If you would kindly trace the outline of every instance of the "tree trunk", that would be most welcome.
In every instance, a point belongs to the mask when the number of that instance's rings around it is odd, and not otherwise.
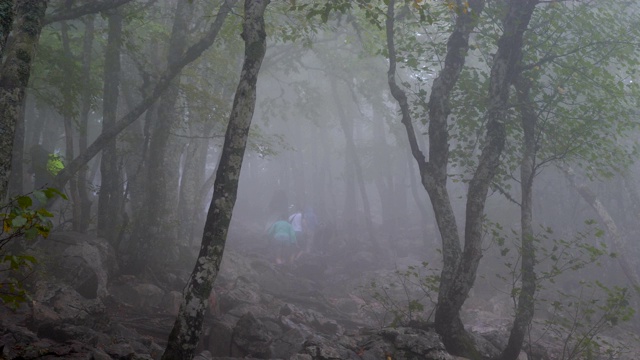
[[[63,118],[65,138],[65,159],[74,159],[74,138],[75,128],[73,125],[72,110],[74,106],[74,97],[72,91],[70,81],[63,85],[62,91],[63,99]],[[82,213],[81,205],[78,190],[78,179],[75,177],[69,180],[69,198],[71,199],[72,217],[72,222],[74,230],[78,228],[78,222],[81,221]],[[61,29],[61,38],[64,57],[68,59],[73,59],[74,57],[70,47],[69,32],[69,26],[64,20],[60,25]],[[63,62],[63,73],[65,77],[71,79],[73,75],[72,63],[68,60]],[[71,6],[71,1],[66,0],[65,6]]]
[[[521,268],[522,283],[517,305],[516,313],[506,348],[501,353],[500,360],[515,360],[519,357],[523,342],[533,317],[535,308],[534,299],[536,288],[534,231],[532,223],[533,203],[533,182],[535,174],[536,140],[537,115],[530,97],[531,84],[521,72],[515,84],[516,88],[524,140],[522,151],[520,183],[521,187],[521,255],[522,259]]]
[[[390,155],[391,147],[388,143],[385,134],[385,122],[379,111],[373,110],[373,132],[375,147],[373,151],[380,169],[375,175],[375,182],[379,195],[381,203],[382,231],[385,240],[391,242],[393,235],[396,231],[397,227],[396,207],[394,205],[394,195],[392,190],[394,181],[393,171],[390,170],[394,167]]]
[[[100,164],[101,182],[98,204],[98,222],[97,229],[98,235],[113,243],[119,224],[118,210],[122,197],[121,175],[118,167],[117,146],[115,137],[107,143],[103,150]],[[122,43],[122,25],[123,17],[119,10],[110,10],[108,17],[108,36],[105,56],[103,102],[103,111],[102,132],[105,133],[114,128],[116,123],[120,82],[120,55]]]
[[[78,207],[79,211],[78,218],[74,215],[73,227],[74,231],[82,232],[86,232],[89,226],[91,215],[91,202],[88,195],[87,180],[87,169],[84,165],[78,172],[77,179],[78,199],[80,203]],[[78,146],[79,153],[85,152],[87,148],[88,142],[89,115],[91,111],[91,98],[90,81],[84,81],[85,86],[82,92],[79,117]],[[83,41],[82,60],[82,78],[88,80],[91,76],[92,53],[94,38],[94,17],[90,16],[85,21],[85,32]]]
[[[6,56],[0,74],[0,201],[5,198],[11,169],[12,155],[16,124],[19,120],[23,108],[25,89],[28,84],[31,70],[31,66],[42,28],[44,15],[47,7],[47,0],[24,0],[18,2],[15,7],[15,16],[16,22],[13,28],[14,35],[11,46],[3,52]]]
[[[25,99],[19,117],[16,123],[13,149],[11,171],[8,186],[8,192],[10,197],[16,196],[24,193],[24,164],[25,142],[25,111],[26,101]]]
[[[344,109],[344,107],[338,95],[338,90],[334,79],[332,82],[332,92],[338,113],[337,115],[345,137],[346,149],[345,159],[346,167],[352,175],[352,179],[354,190],[356,185],[360,191],[360,195],[363,207],[365,226],[370,241],[376,251],[376,254],[380,254],[381,248],[378,240],[373,228],[372,218],[361,165],[358,156],[354,140],[353,127],[353,123],[348,121]],[[357,206],[354,206],[354,213],[352,215],[356,219]],[[345,206],[345,211],[349,210]]]
[[[177,127],[178,117],[175,109],[179,93],[180,71],[158,101],[157,119],[152,126],[151,139],[149,145],[149,156],[146,171],[146,199],[145,204],[147,208],[146,217],[140,224],[145,230],[145,237],[153,240],[153,245],[150,249],[151,253],[143,253],[138,261],[143,263],[149,260],[161,261],[167,250],[175,246],[174,242],[177,235],[177,209],[175,205],[178,200],[179,152],[170,134]],[[178,1],[176,5],[172,31],[167,50],[167,67],[171,68],[175,66],[184,53],[187,41],[188,24],[195,6],[185,1]],[[178,157],[176,162],[176,153]]]
[[[498,41],[498,46],[491,72],[489,91],[489,108],[486,134],[478,165],[469,184],[465,220],[464,250],[462,251],[455,218],[446,186],[449,151],[448,116],[450,112],[449,99],[464,64],[469,45],[469,36],[484,6],[484,0],[476,0],[467,2],[468,8],[458,11],[453,31],[448,40],[444,66],[433,84],[429,101],[429,162],[425,160],[424,154],[420,151],[413,126],[406,94],[395,82],[396,64],[393,35],[394,17],[394,1],[390,1],[386,20],[389,61],[388,81],[392,94],[401,106],[402,120],[408,135],[411,151],[419,166],[422,182],[430,197],[443,244],[443,267],[435,317],[436,331],[442,336],[445,346],[452,354],[474,358],[481,358],[472,338],[465,330],[460,317],[460,310],[475,280],[478,264],[482,255],[481,242],[485,203],[489,186],[497,171],[505,140],[505,121],[509,91],[516,66],[521,56],[523,34],[527,27],[537,0],[510,0],[504,19],[504,33]],[[458,1],[458,7],[467,6]]]
[[[208,189],[204,192],[200,190],[205,180],[206,168],[206,162],[210,139],[191,139],[188,146],[187,153],[185,157],[180,192],[180,198],[178,204],[179,223],[182,229],[180,234],[192,234],[196,226],[199,212],[200,214],[205,206],[198,206],[198,198],[209,192]],[[193,129],[192,134],[201,134],[206,137],[211,135],[214,123],[213,121],[209,121],[202,125],[198,124],[192,126]],[[196,240],[190,236],[188,244],[190,245]]]
[[[167,347],[162,357],[163,360],[181,359],[186,360],[192,359],[199,340],[203,321],[213,283],[219,271],[234,204],[236,199],[238,182],[249,130],[255,106],[257,77],[266,48],[266,36],[264,24],[264,12],[270,0],[245,0],[245,11],[242,36],[245,42],[245,58],[228,125],[215,183],[213,196],[205,225],[200,252],[193,271],[184,291],[184,299],[168,341]]]
[[[446,348],[463,349],[468,345],[468,335],[463,335],[465,329],[455,329],[451,332],[448,323],[459,321],[461,308],[475,280],[477,269],[482,253],[482,229],[486,199],[489,187],[500,165],[500,159],[506,139],[505,122],[507,115],[509,94],[516,69],[522,55],[523,35],[528,25],[538,0],[511,0],[507,5],[508,9],[505,16],[503,33],[498,41],[498,47],[492,67],[489,88],[489,106],[485,140],[476,170],[469,184],[465,217],[465,246],[447,294],[439,300],[435,315],[436,329],[443,337]]]
[[[447,118],[450,112],[449,99],[465,62],[465,57],[469,47],[469,37],[484,6],[484,0],[469,1],[469,10],[458,14],[453,31],[448,39],[446,56],[444,66],[434,81],[429,102],[429,159],[428,163],[419,147],[414,130],[407,96],[395,82],[396,66],[396,54],[394,42],[394,10],[395,0],[390,0],[388,8],[386,26],[389,61],[388,82],[392,95],[400,105],[402,121],[407,133],[411,152],[418,164],[422,183],[429,195],[442,241],[443,262],[436,314],[436,330],[443,338],[446,348],[454,354],[476,356],[475,346],[466,332],[460,319],[457,305],[447,303],[451,300],[451,289],[462,251],[456,220],[446,186],[449,151]],[[465,294],[459,294],[456,303],[460,303],[465,298]]]

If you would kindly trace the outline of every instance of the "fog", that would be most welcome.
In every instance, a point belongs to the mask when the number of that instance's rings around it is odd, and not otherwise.
[[[357,2],[272,2],[265,13],[266,49],[257,79],[255,106],[235,194],[233,173],[219,174],[224,147],[233,142],[226,133],[233,123],[244,91],[236,90],[248,60],[242,35],[243,5],[237,2],[229,11],[222,2],[124,1],[78,17],[53,18],[89,1],[51,2],[33,61],[21,117],[17,120],[8,189],[9,198],[26,194],[33,199],[33,209],[46,208],[39,218],[50,233],[103,239],[116,259],[107,283],[129,276],[162,288],[189,288],[188,273],[213,252],[208,237],[223,248],[212,275],[239,273],[237,256],[266,264],[269,269],[312,279],[319,293],[356,296],[384,307],[362,321],[372,326],[407,325],[412,319],[433,323],[448,352],[459,355],[469,354],[449,337],[460,319],[469,326],[498,318],[506,330],[526,297],[527,281],[536,283],[530,296],[535,312],[524,327],[543,328],[551,319],[569,334],[582,326],[608,336],[638,332],[640,324],[632,314],[639,304],[640,165],[637,161],[638,115],[638,5],[614,0],[609,7],[591,2],[531,2],[535,9],[519,43],[501,32],[510,24],[500,2],[487,3],[465,47],[457,52],[449,35],[476,7],[436,1],[400,2],[393,15],[385,1],[366,6]],[[293,245],[281,251],[271,231],[279,219],[289,224],[299,211],[305,224]],[[40,237],[0,247],[1,254],[33,253],[45,263],[60,261],[39,247],[48,240]],[[208,232],[202,230],[225,211],[214,198],[214,183],[232,203],[231,223]],[[385,301],[411,303],[411,297],[420,297],[421,307],[398,316],[399,305],[385,307]],[[66,199],[43,199],[38,190],[58,187]],[[406,104],[390,90],[392,82],[404,93]],[[462,315],[445,309],[444,303],[462,307]],[[25,281],[27,291],[35,291],[37,281]],[[5,219],[7,235],[18,224]],[[62,164],[51,170],[52,153]],[[450,333],[438,323],[452,324]]]

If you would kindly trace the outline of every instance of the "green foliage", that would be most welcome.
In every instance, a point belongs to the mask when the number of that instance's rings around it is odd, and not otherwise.
[[[52,188],[40,189],[29,194],[17,196],[4,205],[0,207],[0,219],[2,223],[2,229],[0,233],[0,272],[3,276],[0,282],[0,301],[10,307],[15,308],[27,300],[27,294],[22,284],[22,278],[32,270],[37,261],[33,256],[22,254],[13,254],[7,251],[6,247],[11,241],[26,240],[33,240],[39,237],[47,238],[53,226],[52,219],[53,215],[44,206],[48,201],[58,197],[68,199],[59,190]],[[38,205],[34,203],[36,199]]]
[[[531,102],[538,116],[536,135],[536,169],[555,161],[567,162],[582,169],[588,177],[607,177],[626,168],[637,156],[636,140],[628,136],[638,129],[637,112],[640,96],[637,75],[640,56],[636,45],[640,36],[637,7],[625,2],[555,2],[537,8],[525,37],[524,55],[521,67],[522,76],[532,83]],[[457,85],[452,102],[452,164],[463,170],[455,172],[463,181],[467,181],[469,170],[475,168],[483,137],[489,72],[499,28],[500,2],[488,2],[478,27],[478,34],[473,38],[465,69]],[[508,132],[500,175],[496,180],[496,187],[508,191],[510,180],[517,179],[521,156],[522,132],[515,96],[512,96],[506,128]]]
[[[387,279],[374,279],[361,288],[367,303],[362,307],[376,319],[380,327],[389,326],[393,327],[406,325],[413,321],[426,322],[430,320],[435,307],[440,280],[437,269],[430,268],[428,263],[424,262],[419,266],[410,266],[403,270],[396,269]]]
[[[601,334],[606,330],[631,320],[635,312],[630,303],[631,296],[627,288],[615,286],[607,286],[598,281],[588,282],[582,281],[580,289],[577,294],[562,291],[558,291],[559,298],[563,300],[551,301],[552,315],[544,324],[563,344],[561,360],[582,359],[618,358],[619,354],[624,351],[625,345],[611,343]]]
[[[621,345],[608,342],[602,334],[608,330],[631,320],[635,312],[630,303],[631,295],[627,288],[613,285],[605,285],[604,280],[582,275],[586,271],[602,266],[603,259],[607,257],[614,258],[615,254],[607,251],[606,243],[598,243],[604,232],[595,226],[596,222],[588,219],[585,223],[587,228],[570,239],[554,238],[552,229],[544,227],[536,234],[534,239],[538,256],[536,260],[538,270],[537,281],[536,305],[538,314],[547,312],[546,319],[533,325],[540,326],[543,333],[551,333],[563,346],[561,359],[596,359],[605,356],[612,358],[624,349]],[[496,277],[508,284],[511,289],[510,294],[515,308],[520,291],[520,271],[519,266],[522,256],[518,241],[519,235],[516,231],[506,234],[504,229],[498,224],[490,224],[486,231],[491,234],[503,260],[507,275],[497,273]],[[566,287],[567,283],[575,284],[574,278],[583,276],[592,279],[579,281],[576,286]],[[518,252],[511,252],[514,246]]]

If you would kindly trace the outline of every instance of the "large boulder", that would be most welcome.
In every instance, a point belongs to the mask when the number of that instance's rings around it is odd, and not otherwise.
[[[32,310],[31,319],[32,323],[36,327],[43,323],[58,322],[63,322],[94,327],[98,327],[105,324],[108,320],[104,304],[99,299],[87,299],[70,286],[65,284],[40,281],[36,283],[34,293],[32,294],[33,300],[30,305]]]
[[[114,250],[106,240],[75,232],[55,232],[38,244],[36,256],[45,266],[45,272],[69,285],[86,299],[104,298],[108,293],[107,286],[109,275],[117,270],[117,263]]]

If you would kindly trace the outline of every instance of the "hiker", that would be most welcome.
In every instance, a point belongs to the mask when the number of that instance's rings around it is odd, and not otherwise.
[[[295,254],[295,259],[297,259],[302,253],[304,249],[306,249],[307,244],[307,240],[304,235],[303,230],[303,219],[302,212],[296,211],[291,215],[290,215],[288,219],[295,233],[299,249],[299,253]]]
[[[276,256],[275,258],[276,264],[291,263],[293,262],[295,254],[295,249],[297,246],[297,241],[296,234],[291,224],[287,221],[283,220],[279,220],[272,224],[268,231],[268,235],[272,241],[275,251]]]

